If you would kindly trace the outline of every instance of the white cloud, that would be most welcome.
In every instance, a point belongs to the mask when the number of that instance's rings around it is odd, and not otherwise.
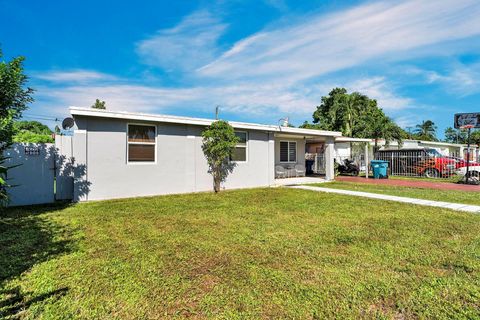
[[[173,28],[158,31],[154,36],[137,43],[136,51],[146,63],[197,77],[190,78],[192,84],[171,88],[128,84],[122,79],[105,82],[110,76],[92,71],[83,71],[83,83],[78,83],[82,77],[82,71],[66,72],[62,75],[43,75],[43,79],[51,81],[64,81],[63,87],[38,87],[37,94],[44,105],[67,106],[72,105],[88,107],[98,98],[106,101],[108,109],[145,112],[176,113],[191,114],[211,110],[219,103],[223,110],[262,121],[273,123],[281,117],[289,115],[298,123],[310,118],[322,95],[326,95],[335,86],[345,86],[350,92],[358,91],[378,100],[380,106],[391,114],[414,105],[414,101],[397,93],[392,81],[384,76],[368,76],[361,79],[354,79],[346,73],[343,81],[327,79],[325,74],[354,66],[367,65],[388,56],[389,60],[402,59],[407,51],[410,57],[417,50],[424,52],[431,45],[435,45],[435,51],[442,42],[480,35],[480,2],[472,0],[456,0],[430,1],[410,0],[402,3],[388,2],[368,3],[343,12],[326,15],[312,15],[285,27],[267,29],[240,40],[224,53],[219,52],[218,41],[228,26],[206,11],[196,12],[186,17]],[[455,75],[463,83],[471,87],[478,86],[478,77],[461,70]],[[446,76],[431,71],[429,78],[430,82],[446,81]]]
[[[415,124],[421,123],[422,119],[422,117],[417,114],[410,114],[406,116],[399,116],[394,118],[394,120],[400,127],[408,130],[409,128],[412,129],[417,125]]]
[[[276,123],[276,119],[287,115],[299,122],[310,117],[321,93],[317,92],[318,96],[313,96],[305,87],[289,87],[284,85],[239,83],[230,85],[202,86],[183,88],[177,88],[155,87],[142,85],[112,84],[105,85],[100,84],[91,84],[73,85],[58,87],[48,86],[37,86],[36,106],[55,111],[59,114],[64,114],[68,106],[90,107],[97,98],[106,101],[107,109],[138,112],[165,113],[179,113],[187,115],[210,112],[217,105],[221,106],[222,111],[236,114],[247,118],[253,116],[258,121],[263,121],[269,123]]]
[[[356,91],[366,95],[372,98],[377,100],[379,106],[386,111],[395,111],[411,107],[415,103],[412,99],[405,97],[397,95],[392,87],[393,86],[388,83],[384,77],[375,77],[371,78],[359,79],[345,86],[351,91]]]
[[[433,1],[411,0],[399,4],[384,2],[362,5],[346,11],[326,16],[320,15],[305,18],[304,22],[279,29],[268,31],[264,31],[242,40],[216,60],[199,69],[199,73],[207,76],[233,79],[280,78],[284,81],[293,82],[354,66],[371,59],[388,55],[389,59],[402,58],[401,52],[409,51],[446,41],[464,38],[480,34],[480,3],[476,0],[455,0]]]
[[[479,93],[480,91],[480,63],[476,63],[468,65],[456,63],[448,68],[448,71],[442,72],[440,71],[426,70],[418,68],[410,68],[406,74],[412,74],[421,77],[429,84],[437,83],[442,85],[446,91],[463,96]]]
[[[113,80],[118,79],[111,75],[95,71],[89,70],[68,70],[66,71],[55,71],[41,72],[33,73],[33,77],[38,79],[45,80],[52,82],[85,82],[105,80]]]
[[[163,68],[170,71],[175,70],[193,70],[198,67],[214,60],[218,53],[217,42],[219,38],[224,32],[227,26],[221,22],[208,11],[198,11],[184,18],[179,24],[172,28],[168,29],[160,30],[153,36],[137,43],[137,53],[141,56],[145,63]]]

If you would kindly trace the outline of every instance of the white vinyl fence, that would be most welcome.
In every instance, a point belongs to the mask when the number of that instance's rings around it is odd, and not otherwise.
[[[19,143],[15,144],[5,152],[7,166],[17,166],[8,171],[7,182],[15,187],[7,189],[11,200],[9,205],[13,206],[52,203],[58,200],[71,200],[73,197],[73,163],[71,145],[71,137],[63,137],[57,139],[56,144],[25,144]]]
[[[307,172],[307,173],[311,173],[319,175],[324,175],[326,174],[325,165],[325,154],[323,153],[306,153],[305,155],[306,165],[311,164],[311,167],[308,169],[311,169],[311,172]]]

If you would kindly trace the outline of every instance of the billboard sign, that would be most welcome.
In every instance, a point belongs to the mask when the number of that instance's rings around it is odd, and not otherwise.
[[[480,128],[480,113],[458,113],[460,114],[455,114],[454,119],[454,126],[457,130],[458,129],[466,127]]]

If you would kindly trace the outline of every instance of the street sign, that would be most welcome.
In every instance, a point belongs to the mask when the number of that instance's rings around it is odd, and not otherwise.
[[[457,129],[469,127],[472,128],[480,128],[480,113],[460,113],[454,115],[454,127]]]

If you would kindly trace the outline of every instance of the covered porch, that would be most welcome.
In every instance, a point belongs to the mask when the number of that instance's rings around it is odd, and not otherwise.
[[[345,137],[343,136],[335,138],[334,158],[336,163],[343,164],[345,160],[349,160],[353,162],[358,167],[360,174],[364,174],[367,179],[369,176],[369,161],[373,159],[373,148],[371,144],[372,139],[363,138],[359,138]]]
[[[342,135],[338,132],[285,127],[281,127],[281,131],[274,134],[274,146],[275,178],[274,185],[286,185],[312,183],[333,180],[335,175],[334,172],[334,151],[335,137]]]

